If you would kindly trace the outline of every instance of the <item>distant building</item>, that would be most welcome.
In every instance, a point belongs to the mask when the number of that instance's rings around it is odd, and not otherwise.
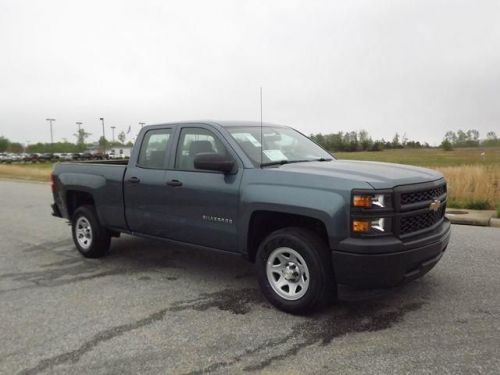
[[[117,147],[112,147],[108,152],[109,156],[113,159],[117,159],[130,158],[132,149],[132,147],[128,146],[121,146]]]

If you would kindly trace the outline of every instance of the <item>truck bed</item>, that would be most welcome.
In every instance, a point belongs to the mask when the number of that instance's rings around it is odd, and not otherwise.
[[[66,195],[75,191],[89,193],[93,198],[94,202],[99,218],[104,225],[108,227],[121,228],[126,228],[124,212],[123,187],[123,179],[127,168],[128,160],[106,160],[102,161],[91,161],[67,162],[57,163],[54,168],[54,173],[64,187],[64,192],[65,196],[60,199],[67,199]]]

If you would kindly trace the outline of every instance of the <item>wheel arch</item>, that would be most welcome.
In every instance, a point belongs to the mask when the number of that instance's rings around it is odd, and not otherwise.
[[[254,262],[258,247],[262,240],[274,231],[288,227],[299,227],[306,228],[316,233],[328,246],[330,241],[329,240],[328,232],[324,217],[317,213],[315,215],[293,212],[282,210],[257,209],[250,214],[245,230],[246,235],[243,240],[244,253],[250,261]]]
[[[68,216],[71,219],[73,215],[77,208],[83,205],[91,205],[95,207],[95,200],[93,196],[90,192],[86,191],[78,190],[67,190],[65,199]]]

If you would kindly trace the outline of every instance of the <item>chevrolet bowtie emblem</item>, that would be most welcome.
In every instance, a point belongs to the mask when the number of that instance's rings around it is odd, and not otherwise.
[[[441,204],[440,200],[436,199],[434,199],[431,203],[429,207],[429,209],[435,212],[437,212],[441,206]]]

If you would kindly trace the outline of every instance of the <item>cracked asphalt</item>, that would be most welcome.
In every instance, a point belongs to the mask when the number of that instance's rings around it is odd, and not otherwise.
[[[452,374],[498,373],[500,364],[500,229],[454,225],[451,243],[441,262],[425,277],[383,297],[367,301],[338,303],[308,318],[288,315],[271,307],[259,292],[253,265],[236,256],[224,255],[125,236],[113,240],[110,256],[97,260],[82,259],[72,244],[69,227],[64,221],[50,216],[50,189],[48,184],[0,181],[0,374],[136,374],[264,373],[269,374],[374,374],[429,373]]]

